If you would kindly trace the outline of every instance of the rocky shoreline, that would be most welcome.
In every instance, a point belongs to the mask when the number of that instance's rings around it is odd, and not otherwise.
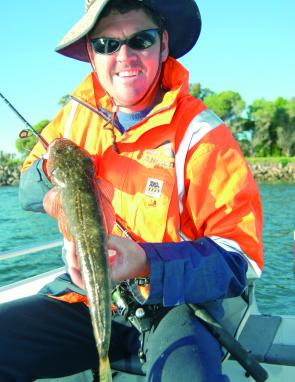
[[[19,184],[20,170],[20,166],[9,166],[6,164],[1,164],[0,162],[0,186],[16,186]]]
[[[250,166],[255,178],[259,182],[288,182],[295,183],[295,163],[290,163],[284,166],[281,164],[273,165],[275,164],[250,164]],[[17,186],[19,182],[20,172],[20,166],[16,166],[12,167],[5,164],[0,164],[0,186]]]
[[[295,183],[295,163],[289,163],[285,166],[280,163],[276,165],[272,164],[250,164],[250,167],[254,175],[255,179],[259,182],[286,182]]]

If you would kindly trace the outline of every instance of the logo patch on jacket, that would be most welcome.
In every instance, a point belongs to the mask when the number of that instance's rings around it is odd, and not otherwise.
[[[175,155],[172,146],[171,142],[167,142],[165,141],[164,143],[157,147],[153,149],[145,150],[143,154],[142,159],[143,163],[147,163],[150,167],[152,166],[158,168],[174,168],[175,162]]]
[[[148,178],[145,191],[145,194],[152,197],[156,198],[160,198],[161,193],[163,185],[163,181],[158,179],[150,178]]]

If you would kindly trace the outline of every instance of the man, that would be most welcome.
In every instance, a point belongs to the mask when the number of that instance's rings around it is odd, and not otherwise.
[[[133,305],[143,308],[148,314],[147,326],[135,328],[119,313],[114,314],[109,356],[111,364],[139,354],[146,381],[229,381],[221,372],[222,351],[220,345],[185,304],[201,304],[217,319],[223,319],[222,303],[224,299],[241,295],[246,287],[246,273],[251,278],[260,276],[263,263],[262,256],[261,229],[262,222],[260,198],[254,180],[237,144],[224,123],[198,100],[188,94],[188,73],[175,59],[191,50],[198,39],[201,27],[199,10],[193,0],[154,1],[150,0],[86,0],[86,14],[63,39],[57,48],[58,52],[70,57],[91,63],[93,71],[72,94],[72,100],[41,133],[47,142],[66,136],[96,156],[97,174],[114,186],[112,204],[116,213],[117,221],[107,245],[116,255],[110,271],[114,283],[130,279],[128,292]],[[97,356],[79,268],[73,243],[66,242],[67,273],[45,288],[36,296],[0,306],[0,333],[3,347],[0,351],[0,379],[4,381],[30,381],[34,378],[64,376],[97,366]],[[46,152],[38,143],[24,164],[20,188],[20,199],[25,209],[42,210],[44,195],[52,187],[46,173]],[[142,288],[131,280],[144,278],[146,288]],[[45,199],[45,210],[52,214],[48,198],[48,193]],[[121,376],[119,372],[113,379],[119,381]]]

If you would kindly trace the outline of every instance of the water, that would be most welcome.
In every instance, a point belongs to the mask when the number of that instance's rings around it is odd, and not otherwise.
[[[263,240],[265,255],[265,265],[262,277],[256,284],[256,296],[261,313],[268,313],[295,314],[295,279],[293,271],[294,261],[294,241],[295,219],[295,184],[259,184],[263,207],[264,219]]]
[[[52,218],[45,214],[29,212],[22,210],[18,201],[18,187],[0,187],[0,253],[7,251],[18,250],[44,244],[49,241],[61,240],[61,236],[58,230],[56,221]],[[60,254],[60,248],[55,248],[42,253],[37,253],[22,257],[17,257],[13,259],[0,261],[0,286],[21,280],[26,277],[30,277],[49,270],[54,269],[62,265]]]
[[[294,256],[294,241],[293,237],[295,218],[295,184],[259,184],[264,212],[264,227],[263,238],[265,253],[265,266],[262,278],[256,284],[256,296],[259,308],[262,313],[275,313],[295,315],[295,280],[293,272]],[[9,250],[15,250],[43,244],[49,241],[61,240],[56,221],[44,214],[38,214],[24,211],[19,207],[18,198],[18,189],[14,187],[0,187],[0,253]],[[0,286],[61,266],[60,249],[53,249],[42,253],[38,253],[28,256],[7,260],[0,262]]]

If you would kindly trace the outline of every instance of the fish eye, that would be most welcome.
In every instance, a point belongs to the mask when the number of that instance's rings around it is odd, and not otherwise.
[[[84,157],[84,164],[88,166],[88,165],[92,165],[93,163],[92,159],[88,157]]]

